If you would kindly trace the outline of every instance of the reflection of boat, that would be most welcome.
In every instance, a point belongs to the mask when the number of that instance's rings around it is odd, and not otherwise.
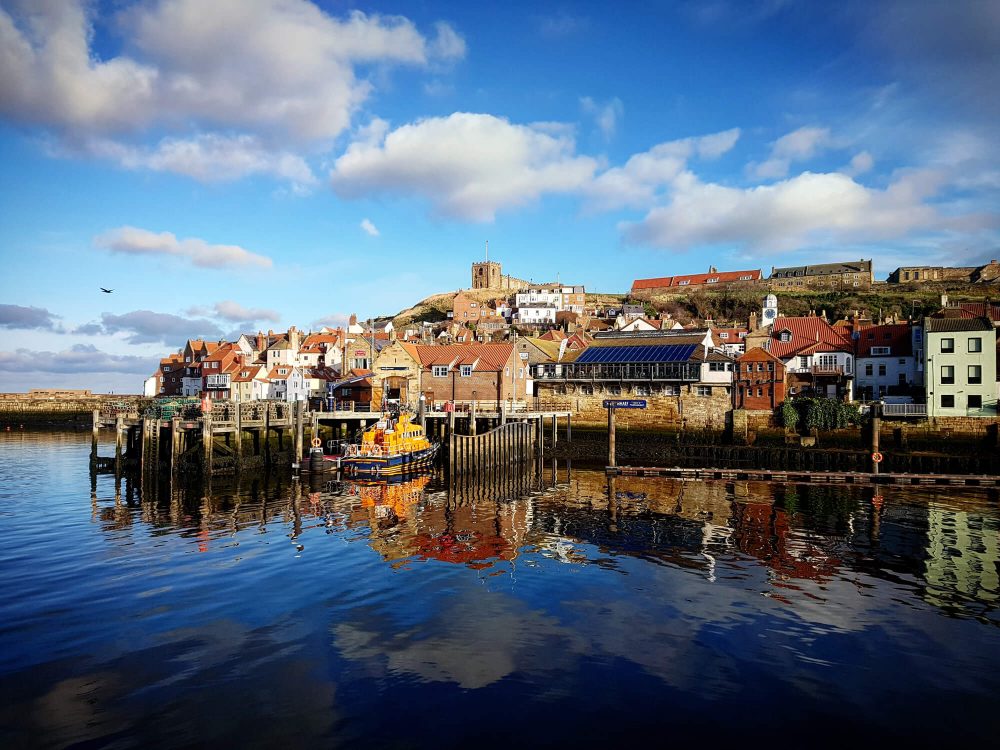
[[[411,478],[404,482],[387,481],[358,483],[356,490],[363,507],[375,509],[376,518],[382,518],[390,516],[390,511],[397,518],[407,517],[409,508],[416,504],[423,498],[425,488],[431,478],[428,474]]]
[[[341,463],[345,472],[353,476],[386,476],[399,475],[430,466],[440,447],[440,443],[429,443],[422,427],[413,423],[411,414],[402,413],[396,417],[383,419],[364,432],[360,445],[348,445]]]

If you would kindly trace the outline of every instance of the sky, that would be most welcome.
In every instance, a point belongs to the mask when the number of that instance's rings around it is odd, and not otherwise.
[[[877,279],[901,265],[973,265],[1000,256],[1000,2],[745,0],[607,3],[341,2],[337,0],[0,0],[0,392],[55,387],[136,393],[159,359],[194,337],[217,339],[244,331],[337,325],[347,318],[392,315],[431,294],[470,286],[470,264],[488,255],[514,277],[585,285],[588,291],[625,293],[635,278],[742,269],[873,258]]]

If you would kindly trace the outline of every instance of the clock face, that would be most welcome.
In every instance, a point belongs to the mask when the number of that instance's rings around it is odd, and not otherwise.
[[[770,319],[775,317],[775,310],[770,308],[763,310],[764,317]]]

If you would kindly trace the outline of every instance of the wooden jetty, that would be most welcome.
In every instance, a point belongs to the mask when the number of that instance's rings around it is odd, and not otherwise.
[[[190,404],[183,410],[167,417],[148,410],[141,414],[133,407],[108,406],[93,412],[91,467],[97,471],[118,473],[128,467],[154,472],[167,469],[171,474],[192,469],[207,473],[231,473],[238,468],[283,463],[299,464],[317,439],[324,447],[334,440],[347,440],[385,416],[382,412],[365,410],[359,405],[333,411],[307,410],[305,402],[263,401],[244,402],[216,401],[204,406]],[[482,410],[473,402],[463,411],[437,411],[417,414],[430,439],[448,444],[452,437],[461,434],[474,436],[481,431],[510,424],[527,424],[542,436],[546,423],[551,424],[551,443],[558,441],[559,421],[563,420],[566,440],[572,439],[571,413],[567,412],[514,410],[501,403],[498,408]],[[112,430],[116,436],[114,458],[98,456],[101,430]]]
[[[785,470],[710,468],[606,466],[607,476],[635,476],[666,477],[690,480],[741,480],[786,483],[817,484],[898,485],[925,485],[981,487],[1000,487],[1000,475],[920,474],[900,473],[841,472]]]

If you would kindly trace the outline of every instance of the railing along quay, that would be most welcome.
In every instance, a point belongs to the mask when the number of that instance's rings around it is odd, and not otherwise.
[[[815,484],[900,485],[922,485],[988,487],[1000,487],[1000,475],[976,475],[887,473],[766,470],[719,468],[647,467],[608,466],[605,473],[610,476],[633,476],[666,477],[690,480],[757,481],[782,483]]]

